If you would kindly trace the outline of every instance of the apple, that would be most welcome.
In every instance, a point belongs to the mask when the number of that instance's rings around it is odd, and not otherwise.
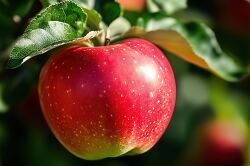
[[[161,137],[168,125],[174,109],[176,92],[174,75],[170,65],[163,53],[155,46],[146,40],[140,39],[128,39],[114,45],[95,47],[71,46],[63,49],[51,57],[42,69],[39,82],[39,97],[43,113],[52,131],[59,141],[73,154],[81,158],[89,160],[94,160],[125,155],[130,155],[139,154],[148,151]]]
[[[146,3],[145,0],[117,0],[118,4],[119,2],[120,4],[123,8],[127,10],[140,12],[141,11],[145,8]]]
[[[235,122],[226,122],[217,121],[209,123],[203,126],[201,134],[201,145],[199,153],[199,164],[197,165],[208,166],[243,166],[245,160],[244,151],[247,144],[247,139],[246,134],[240,125]]]
[[[220,24],[224,26],[224,27],[232,32],[249,36],[250,32],[250,1],[248,0],[224,0],[226,1],[222,1],[221,6],[220,4],[217,10],[218,20],[218,21]]]

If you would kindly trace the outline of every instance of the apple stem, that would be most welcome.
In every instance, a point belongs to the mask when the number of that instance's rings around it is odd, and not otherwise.
[[[111,40],[108,38],[106,38],[105,41],[104,46],[106,46],[110,45]]]

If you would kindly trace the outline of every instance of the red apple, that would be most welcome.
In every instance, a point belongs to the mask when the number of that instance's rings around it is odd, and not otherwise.
[[[145,8],[146,3],[145,0],[117,0],[118,4],[119,2],[120,4],[123,8],[127,10],[140,12],[141,11]]]
[[[244,157],[244,151],[247,143],[247,139],[246,134],[242,128],[239,124],[231,122],[221,122],[217,121],[219,122],[214,122],[206,124],[203,128],[201,139],[201,143],[202,141],[199,159],[199,164],[197,165],[206,166],[243,166],[245,158]]]
[[[44,67],[40,76],[39,95],[43,113],[50,127],[57,138],[70,152],[81,158],[89,160],[93,160],[124,155],[128,155],[139,154],[147,151],[158,141],[168,125],[175,105],[175,97],[176,93],[174,76],[170,64],[162,52],[154,45],[142,39],[128,39],[114,45],[95,47],[90,47],[72,46],[64,49],[50,58]]]

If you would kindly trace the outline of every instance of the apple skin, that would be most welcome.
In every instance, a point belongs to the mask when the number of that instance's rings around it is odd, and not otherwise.
[[[45,65],[40,75],[39,88],[39,93],[40,101],[43,113],[51,129],[57,138],[70,152],[79,157],[88,160],[94,160],[125,155],[130,155],[139,154],[148,151],[161,137],[168,125],[174,109],[176,92],[175,81],[172,69],[168,61],[162,52],[155,46],[149,42],[142,39],[128,39],[116,44],[108,46],[92,47],[71,46],[62,50],[58,53],[52,56]]]
[[[199,155],[199,164],[197,165],[206,166],[239,166],[243,166],[245,160],[244,151],[247,144],[247,140],[246,133],[241,129],[243,128],[236,123],[233,122],[215,121],[207,124],[202,128],[202,136],[200,137],[202,141],[201,148]]]
[[[145,0],[117,0],[118,4],[119,2],[121,6],[125,9],[131,11],[135,11],[139,12],[143,10],[144,9],[146,4]]]

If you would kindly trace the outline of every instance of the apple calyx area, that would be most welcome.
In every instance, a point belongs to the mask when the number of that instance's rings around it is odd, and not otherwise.
[[[45,65],[40,75],[39,88],[39,93],[40,101],[43,113],[52,131],[60,142],[72,153],[81,158],[89,160],[94,160],[125,155],[131,155],[143,153],[147,151],[155,145],[162,135],[167,127],[171,118],[174,109],[176,92],[175,81],[172,69],[164,54],[155,46],[149,42],[142,39],[128,39],[113,45],[96,47],[91,47],[71,46],[63,49],[51,57]]]

